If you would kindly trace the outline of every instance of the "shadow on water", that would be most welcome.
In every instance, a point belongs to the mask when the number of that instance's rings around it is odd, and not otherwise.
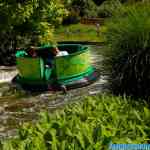
[[[91,51],[91,60],[93,65],[100,71],[101,75],[99,79],[94,83],[88,86],[81,88],[70,90],[67,94],[63,94],[61,91],[57,92],[32,93],[21,90],[16,90],[10,82],[13,77],[17,74],[17,71],[15,67],[8,68],[4,67],[0,67],[0,138],[5,138],[15,136],[16,132],[16,129],[23,123],[27,121],[35,121],[38,119],[38,115],[40,111],[46,110],[50,111],[50,112],[63,106],[66,104],[79,100],[85,96],[90,95],[94,95],[102,92],[106,90],[107,88],[107,80],[108,76],[107,76],[102,73],[103,71],[102,62],[104,58],[103,57],[101,53],[102,46],[90,45]]]

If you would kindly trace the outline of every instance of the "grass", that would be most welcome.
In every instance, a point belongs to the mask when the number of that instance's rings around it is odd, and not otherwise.
[[[55,35],[55,40],[58,41],[81,41],[98,42],[103,42],[104,40],[101,34],[101,31],[98,36],[97,34],[97,30],[95,25],[91,25],[77,24],[73,24],[75,25],[63,26],[62,26],[57,29],[56,28]],[[106,28],[102,26],[100,29],[100,31],[106,30],[104,29]]]
[[[108,143],[149,143],[150,139],[150,130],[149,126],[150,122],[150,111],[149,107],[147,103],[143,101],[135,101],[129,98],[102,95],[96,95],[98,96],[84,98],[84,101],[77,102],[73,104],[67,106],[61,110],[56,110],[53,114],[43,113],[40,121],[34,125],[29,123],[25,125],[19,130],[18,134],[18,138],[9,140],[1,143],[1,149],[4,150],[50,150],[48,149],[55,150],[94,150],[107,149]]]

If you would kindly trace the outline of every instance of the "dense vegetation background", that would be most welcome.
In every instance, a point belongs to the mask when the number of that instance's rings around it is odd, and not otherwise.
[[[15,65],[15,59],[14,54],[17,47],[21,48],[22,47],[27,47],[30,45],[37,45],[50,43],[55,41],[53,38],[53,33],[54,29],[63,23],[63,24],[78,23],[81,17],[107,17],[111,16],[114,8],[121,2],[125,3],[130,2],[130,3],[135,1],[131,0],[120,0],[122,1],[116,0],[62,0],[64,1],[58,0],[5,0],[0,2],[0,21],[1,19],[0,28],[0,65]]]
[[[0,18],[1,22],[0,27],[0,59],[1,60],[0,64],[14,64],[14,60],[12,59],[15,58],[10,56],[14,55],[14,53],[17,47],[23,47],[31,45],[46,44],[51,42],[52,40],[52,35],[54,28],[54,26],[59,24],[60,22],[61,24],[62,17],[67,14],[67,12],[62,3],[58,0],[24,0],[26,1],[18,0],[6,0],[2,2],[0,2]]]
[[[150,5],[148,1],[148,3],[138,3],[131,6],[121,7],[119,8],[119,12],[116,12],[114,16],[107,22],[106,26],[107,30],[105,34],[107,43],[107,49],[109,49],[108,54],[110,59],[111,73],[111,82],[112,90],[117,94],[121,94],[131,95],[137,97],[148,98],[150,95],[149,93],[150,89],[150,80],[149,76],[150,72],[149,73],[150,64],[149,60],[150,56],[149,52],[150,44],[150,18],[149,20],[150,13],[149,9]]]

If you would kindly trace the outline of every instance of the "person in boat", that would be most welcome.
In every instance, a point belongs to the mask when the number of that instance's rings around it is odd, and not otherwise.
[[[52,53],[54,57],[66,56],[70,54],[66,51],[61,51],[57,48],[59,47],[54,46],[52,49]],[[58,83],[54,83],[55,85],[56,86],[60,88],[63,92],[65,95],[67,93],[67,89],[65,85]],[[54,60],[51,60],[51,64],[52,62]]]
[[[53,63],[54,57],[66,56],[70,54],[66,51],[61,51],[57,48],[59,47],[54,46],[51,51],[51,55],[48,55],[46,62],[46,66],[49,67],[47,66],[52,67]]]
[[[69,55],[67,51],[61,51],[57,48],[59,47],[53,47],[52,52],[54,55],[54,56],[58,57],[59,56],[64,56]]]
[[[34,58],[38,56],[36,51],[36,47],[31,46],[27,51],[28,56],[33,57]]]

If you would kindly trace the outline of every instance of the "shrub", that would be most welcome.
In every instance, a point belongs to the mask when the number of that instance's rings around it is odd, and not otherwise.
[[[150,3],[138,3],[136,5],[124,8],[122,7],[119,11],[119,13],[116,13],[114,17],[107,23],[107,33],[106,31],[107,48],[109,49],[109,53],[111,68],[111,77],[112,75],[111,82],[113,92],[117,94],[121,94],[125,93],[129,95],[144,97],[148,97],[150,94],[150,38],[150,11],[149,6],[150,8]]]
[[[0,23],[0,64],[3,65],[8,65],[13,63],[14,66],[15,58],[15,56],[14,58],[16,48],[19,47],[27,47],[31,45],[45,44],[53,42],[52,34],[53,28],[57,25],[61,23],[63,17],[67,15],[67,12],[64,6],[61,1],[57,0],[40,0],[36,1],[26,0],[16,0],[14,1],[0,1],[0,20],[4,20]]]
[[[111,17],[113,13],[116,9],[117,8],[121,5],[119,4],[121,4],[119,0],[107,0],[105,1],[99,6],[97,14],[98,14],[98,17],[103,17],[103,18],[107,17]]]
[[[42,113],[42,117],[39,122],[33,125],[31,124],[26,124],[19,130],[18,134],[18,138],[5,141],[1,142],[0,149],[5,150],[68,150],[103,150],[107,147],[110,142],[115,143],[149,143],[149,132],[150,134],[149,125],[150,121],[149,119],[150,115],[150,111],[147,104],[142,102],[131,101],[131,99],[122,98],[120,97],[107,96],[103,96],[89,97],[82,101],[68,106],[64,109],[55,111],[54,113],[50,115],[47,113]]]

